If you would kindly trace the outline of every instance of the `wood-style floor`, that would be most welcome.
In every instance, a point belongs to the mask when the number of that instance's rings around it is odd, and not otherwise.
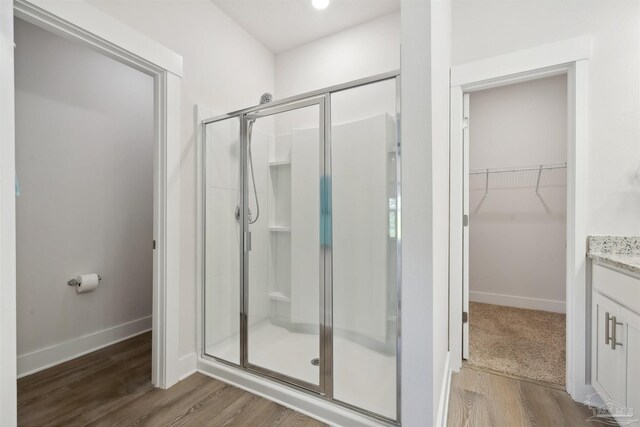
[[[593,414],[589,408],[573,401],[567,393],[556,388],[494,374],[464,366],[459,373],[454,373],[451,380],[451,389],[449,405],[448,427],[472,427],[565,426],[602,426],[606,424],[586,420]]]
[[[18,380],[18,425],[23,426],[52,426],[56,425],[73,426],[217,426],[323,426],[324,424],[270,401],[198,373],[194,374],[167,390],[155,389],[150,382],[151,372],[151,334],[147,333]]]

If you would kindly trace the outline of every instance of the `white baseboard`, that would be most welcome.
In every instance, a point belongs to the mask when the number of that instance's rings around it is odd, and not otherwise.
[[[18,356],[17,359],[17,378],[23,377],[67,361],[116,343],[148,331],[152,329],[152,317],[149,316],[102,330],[51,346]]]
[[[435,425],[440,427],[445,427],[447,426],[450,391],[451,376],[450,361],[450,357],[451,353],[447,352],[445,363],[444,375],[442,381],[439,406],[438,407],[438,412]]]
[[[566,305],[564,301],[560,301],[517,296],[485,292],[469,291],[469,300],[473,302],[477,302],[514,307],[519,308],[538,310],[561,313],[566,313]]]
[[[197,371],[197,356],[195,352],[182,356],[179,360],[179,379],[180,381],[188,377]]]

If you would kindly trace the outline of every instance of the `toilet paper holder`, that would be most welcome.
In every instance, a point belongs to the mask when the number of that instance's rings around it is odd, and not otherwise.
[[[70,286],[74,286],[75,287],[81,284],[80,283],[76,278],[75,278],[71,278],[73,279],[68,280],[67,284]],[[98,280],[101,281],[102,279],[100,275],[98,275]]]

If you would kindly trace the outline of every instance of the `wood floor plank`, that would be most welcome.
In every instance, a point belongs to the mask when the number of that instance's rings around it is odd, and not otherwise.
[[[568,394],[555,388],[503,376],[467,367],[463,367],[459,373],[454,373],[452,377],[448,421],[448,427],[467,426],[471,427],[500,426],[516,427],[579,426],[604,426],[599,423],[587,420],[591,415],[590,409],[580,403],[574,402]]]
[[[99,426],[120,425],[146,425],[156,412],[160,413],[169,409],[176,405],[180,406],[181,402],[189,402],[193,400],[198,400],[208,392],[209,381],[202,376],[194,375],[178,383],[168,390],[153,389],[115,409],[97,419],[89,425]]]
[[[198,373],[192,375],[167,390],[155,389],[151,383],[151,334],[147,333],[18,380],[18,426],[27,426],[230,426],[256,426],[261,425],[315,427],[325,424],[265,399]]]
[[[196,400],[192,400],[184,405],[174,405],[156,414],[151,420],[151,425],[166,425],[168,426],[188,423],[193,414],[202,415],[201,411],[195,411],[196,408],[206,405],[208,406],[204,408],[205,414],[209,418],[211,425],[223,425],[234,418],[240,411],[245,402],[251,398],[251,395],[237,388],[225,384],[223,387],[215,391],[207,393]]]
[[[46,374],[48,370],[37,373],[38,383],[27,377],[24,385],[21,379],[18,383],[18,419],[25,425],[48,425],[53,418],[56,423],[78,423],[78,417],[88,411],[101,406],[104,401],[109,401],[120,395],[132,393],[131,387],[137,388],[149,384],[150,372],[150,337],[146,337],[142,345],[140,340],[133,340],[127,344],[117,346],[117,351],[98,351],[92,364],[92,358],[85,356],[52,369],[50,378]],[[115,357],[119,352],[126,353],[131,356],[126,362]],[[79,374],[70,369],[77,361]],[[144,351],[139,351],[140,345]],[[43,392],[38,395],[38,389]]]
[[[487,391],[485,398],[488,402],[489,412],[495,414],[495,425],[508,426],[515,426],[530,427],[531,424],[517,392],[518,382],[498,375],[487,375],[490,386]],[[511,409],[507,411],[502,410],[502,407],[507,407]],[[500,399],[493,399],[492,396],[500,396]]]
[[[555,401],[542,386],[537,386],[529,387],[530,384],[519,382],[517,388],[518,397],[528,419],[533,427],[542,427],[552,425],[562,426],[566,425]]]

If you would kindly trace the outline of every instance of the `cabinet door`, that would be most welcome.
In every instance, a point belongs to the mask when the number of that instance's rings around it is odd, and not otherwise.
[[[623,325],[618,325],[617,334],[622,336],[621,341],[626,348],[625,352],[626,356],[626,376],[625,380],[626,402],[620,402],[625,404],[626,408],[633,411],[631,415],[631,419],[636,420],[640,419],[640,315],[621,307],[620,310],[620,320]],[[640,425],[640,421],[636,423],[631,425]]]
[[[624,366],[626,346],[618,346],[612,347],[613,317],[619,322],[619,304],[594,291],[593,298],[593,334],[592,338],[594,345],[592,376],[594,386],[604,399],[610,399],[620,404],[625,402]],[[618,324],[618,343],[622,338],[622,329]]]

